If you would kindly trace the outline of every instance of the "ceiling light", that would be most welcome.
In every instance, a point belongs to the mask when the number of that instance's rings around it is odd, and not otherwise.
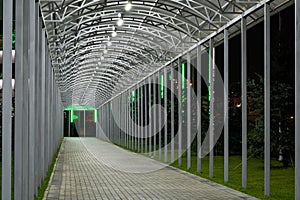
[[[112,32],[112,37],[116,37],[117,36],[117,32],[115,31]]]
[[[108,53],[108,50],[106,49],[104,49],[103,53],[106,54]]]
[[[112,44],[110,37],[109,35],[108,38],[107,46],[111,46]]]
[[[121,13],[118,14],[119,20],[118,18],[117,24],[118,26],[122,26],[124,23],[123,17]]]
[[[121,26],[125,23],[124,22],[123,18],[119,18],[117,22],[118,27],[119,26]]]
[[[101,60],[104,60],[104,56],[101,56]]]
[[[128,1],[127,5],[126,3],[125,9],[126,11],[130,11],[132,7],[132,5],[131,1]]]

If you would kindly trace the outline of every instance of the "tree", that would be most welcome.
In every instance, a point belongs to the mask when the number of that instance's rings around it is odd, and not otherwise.
[[[278,158],[280,152],[283,157],[282,161],[285,167],[291,162],[293,162],[294,146],[293,116],[293,108],[292,110],[293,102],[293,94],[292,87],[287,83],[282,83],[278,81],[272,81],[271,84],[271,131],[271,156],[274,158]],[[249,114],[253,114],[257,117],[249,123],[249,132],[248,136],[249,140],[249,153],[256,157],[263,158],[264,154],[264,109],[263,86],[263,79],[260,75],[256,74],[255,78],[250,78],[248,81],[248,87],[249,89],[248,96]]]

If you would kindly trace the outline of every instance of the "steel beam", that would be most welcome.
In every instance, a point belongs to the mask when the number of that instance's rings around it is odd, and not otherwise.
[[[148,134],[149,144],[149,156],[153,155],[152,154],[152,140],[153,130],[152,125],[154,121],[152,118],[152,114],[151,109],[152,99],[151,95],[152,93],[151,88],[152,90],[151,86],[152,82],[151,84],[151,77],[149,77],[148,80],[148,85],[149,83],[148,88],[149,86],[148,91],[148,99],[149,97],[148,102],[149,100],[148,104],[148,108],[149,124]]]
[[[36,92],[36,86],[35,88],[36,78],[35,74],[36,72],[36,61],[35,63],[36,55],[35,49],[36,35],[36,14],[35,1],[29,1],[29,11],[30,9],[29,17],[30,21],[29,22],[29,74],[29,128],[29,169],[28,173],[29,181],[29,198],[32,199],[34,198],[34,193],[35,179],[34,181],[36,167],[35,164],[35,138],[36,128],[35,123],[36,123],[35,119],[36,111],[36,100],[35,96]]]
[[[24,21],[23,14],[23,0],[19,0],[16,4],[16,48],[18,51],[16,52],[15,75],[15,126],[14,149],[14,199],[17,200],[21,199],[24,195],[23,186],[22,188],[23,182],[22,178],[23,176],[23,164],[22,160],[23,144],[23,114],[24,116],[23,109],[23,70],[24,64],[23,60],[24,52],[23,23],[23,19]]]
[[[158,143],[159,155],[159,160],[163,159],[162,158],[162,147],[161,143],[162,139],[162,128],[161,130],[162,124],[162,118],[160,110],[159,109],[158,116],[158,124],[159,130],[158,128],[159,139]],[[161,96],[161,89],[160,91],[161,85],[161,76],[159,71],[158,73],[158,82],[157,86],[158,94],[158,104],[161,108],[161,102],[162,104],[161,99],[162,101]]]
[[[174,121],[175,120],[174,113],[174,95],[175,91],[174,86],[174,72],[173,65],[171,65],[171,163],[174,163],[175,159],[175,154],[174,150],[175,144],[175,138]]]
[[[182,153],[182,92],[181,81],[182,83],[181,76],[181,60],[179,57],[178,62],[178,166],[182,166],[182,157],[181,159]]]
[[[242,17],[241,22],[241,42],[242,68],[242,75],[241,73],[242,78],[241,82],[242,98],[241,100],[242,104],[242,187],[245,188],[247,187],[247,44],[246,40],[247,38],[246,33],[247,29],[246,24],[246,19]]]
[[[214,49],[213,44],[214,46],[212,39],[210,39],[209,42],[209,67],[210,75],[209,73],[210,85],[210,120],[209,139],[209,174],[210,178],[213,178],[214,176],[214,130],[214,115],[215,117],[214,108],[214,72],[215,68],[214,57]]]
[[[265,4],[264,9],[264,143],[265,141],[264,148],[264,193],[266,196],[270,196],[270,8],[269,4]]]
[[[226,29],[224,29],[224,93],[225,91],[224,96],[224,182],[227,183],[228,181],[228,173],[229,167],[228,169],[229,163],[229,117],[228,112],[229,112],[228,108],[229,104],[228,105],[229,92],[229,88],[228,67],[228,58],[229,54],[228,41],[228,30]]]
[[[187,118],[186,122],[187,126],[187,169],[190,169],[191,167],[191,84],[190,86],[191,80],[191,57],[189,52],[187,55],[187,81],[186,85],[187,89],[187,113]]]
[[[164,106],[165,112],[164,117],[165,121],[164,128],[164,162],[168,162],[168,147],[167,149],[168,143],[168,119],[167,121],[168,115],[168,106],[167,102],[168,98],[167,91],[168,87],[167,86],[168,83],[167,68],[164,68]]]
[[[12,49],[12,25],[13,16],[12,18],[13,12],[13,1],[4,1],[3,4],[3,92],[2,99],[3,97],[2,110],[2,199],[11,199],[11,171],[12,155],[11,148],[12,140],[11,142],[12,134],[12,128],[11,124],[12,122],[11,118],[12,110],[12,53],[11,55]]]
[[[201,119],[202,107],[201,90],[202,74],[202,69],[201,58],[202,54],[201,49],[201,45],[199,45],[197,49],[197,105],[198,103],[197,110],[197,172],[199,173],[202,171],[201,166],[202,166],[201,161],[201,156],[202,152],[201,151],[202,139],[201,139],[202,127],[201,123],[202,123]]]
[[[300,123],[298,123],[300,120],[300,0],[295,0],[295,199],[298,200],[300,199]]]

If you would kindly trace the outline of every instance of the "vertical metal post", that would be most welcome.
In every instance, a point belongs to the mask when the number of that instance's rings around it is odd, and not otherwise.
[[[134,113],[135,97],[134,98],[134,99],[132,103],[131,104],[131,134],[132,132],[131,137],[131,146],[132,150],[133,150],[135,146],[134,147],[135,141],[135,131],[134,122],[135,118]],[[134,92],[134,87],[133,90]]]
[[[30,80],[29,83],[30,87],[29,98],[29,175],[29,198],[32,199],[34,198],[34,189],[35,159],[35,132],[36,134],[35,125],[35,119],[36,111],[35,107],[36,103],[35,94],[36,93],[35,86],[35,75],[36,71],[35,54],[35,39],[36,32],[35,34],[36,27],[35,20],[36,16],[35,1],[29,1],[29,6],[30,10],[29,19],[30,17],[29,25],[30,29],[29,30],[29,65],[30,69],[29,76]]]
[[[214,65],[215,65],[214,61],[214,57],[213,55],[214,53],[213,42],[211,38],[209,41],[209,64],[210,62],[209,68],[210,72],[209,76],[210,80],[210,117],[209,144],[209,151],[210,149],[209,156],[209,174],[210,178],[213,178],[214,176],[214,113],[215,115],[214,110]]]
[[[23,58],[24,49],[23,40],[24,40],[23,35],[23,0],[19,0],[16,5],[16,45],[15,49],[17,50],[16,52],[15,75],[15,126],[14,149],[14,199],[21,199],[24,195],[22,184],[23,168],[22,156],[23,148],[23,125],[22,121],[23,113],[23,88],[22,90],[23,84],[23,69],[24,65]],[[6,40],[9,41],[11,40]]]
[[[159,135],[159,142],[158,146],[159,150],[159,160],[163,159],[162,158],[162,151],[161,147],[162,133],[161,124],[162,118],[160,110],[159,109],[158,116],[158,127],[159,127],[158,131]],[[157,86],[158,96],[158,105],[161,106],[161,89],[160,91],[161,83],[161,79],[160,72],[158,72],[158,82]]]
[[[141,151],[143,154],[144,146],[144,123],[145,119],[144,112],[144,92],[143,87],[144,89],[144,84],[141,84],[141,89],[140,87],[141,93],[140,97],[141,96],[140,102],[141,101],[140,105],[141,113],[140,122],[140,126],[141,134],[140,132],[141,138]]]
[[[43,179],[45,175],[44,171],[47,166],[45,166],[45,156],[44,158],[45,150],[45,137],[46,135],[45,128],[44,128],[46,124],[45,119],[45,78],[45,74],[46,58],[45,60],[46,52],[46,33],[44,28],[42,31],[42,37],[41,48],[42,53],[41,54],[42,58],[41,73],[41,167],[43,171],[42,172],[42,176],[41,178]]]
[[[167,118],[168,116],[168,112],[167,95],[167,87],[168,89],[167,85],[168,81],[167,73],[167,69],[165,66],[164,71],[164,105],[165,113],[164,117],[165,121],[164,130],[164,161],[167,162],[168,162],[168,150],[167,146],[168,142],[168,122]]]
[[[156,130],[156,119],[152,119],[153,121],[153,131],[156,131],[152,133],[154,134],[153,148],[153,157],[156,158],[156,133],[157,135]],[[153,105],[155,106],[157,102],[156,103],[157,95],[157,87],[156,82],[157,82],[156,78],[155,74],[153,78],[154,78],[153,84],[154,82],[153,91]],[[156,116],[157,112],[157,110],[154,106],[154,114],[151,116]]]
[[[144,129],[144,142],[145,140],[144,149],[144,153],[147,153],[148,151],[148,129],[146,128],[149,121],[148,111],[147,96],[148,98],[147,91],[147,82],[145,79],[144,92],[144,111],[145,121],[144,126],[145,124]]]
[[[201,136],[201,115],[202,109],[201,88],[202,75],[201,56],[202,56],[201,52],[201,48],[200,44],[197,48],[197,105],[198,103],[197,110],[197,172],[199,173],[202,171],[201,166],[202,166],[201,161],[201,153],[202,155],[201,148],[202,141]]]
[[[298,123],[300,119],[300,0],[295,0],[295,199],[298,200],[300,199],[300,124]]]
[[[84,114],[83,121],[83,127],[84,137],[86,137],[86,110],[83,110],[83,116]]]
[[[68,124],[68,137],[70,137],[71,121],[70,123],[71,116],[71,112],[69,110],[68,113],[68,117],[69,115]]]
[[[119,103],[118,108],[119,106],[118,119],[120,124],[118,125],[121,127],[118,127],[118,131],[119,129],[118,134],[119,132],[118,136],[119,138],[118,137],[119,142],[118,140],[119,145],[122,145],[121,140],[121,131],[122,129],[120,128],[124,127],[122,125],[123,119],[121,119],[121,111],[125,112],[123,110],[122,98],[123,94],[119,96]]]
[[[11,126],[12,102],[12,42],[11,44],[12,38],[12,25],[13,5],[13,1],[4,1],[3,4],[3,93],[2,98],[3,96],[2,111],[2,199],[11,199],[11,163],[12,159],[11,154],[11,148],[12,140],[11,142],[12,134]]]
[[[150,112],[151,110],[151,103],[152,99],[151,94],[152,93],[151,88],[151,77],[149,77],[148,82],[149,85],[147,86],[149,87],[148,90],[148,95],[149,101],[148,103],[149,107],[148,105],[149,125],[148,135],[149,141],[149,154],[151,157],[152,147],[152,130],[153,132],[152,125],[154,120],[151,117],[152,113]]]
[[[187,130],[187,169],[190,169],[191,167],[191,84],[190,86],[191,80],[191,60],[190,53],[188,53],[187,56],[187,93]]]
[[[175,159],[174,150],[175,142],[175,138],[174,121],[175,120],[174,113],[174,91],[175,93],[174,84],[174,72],[173,65],[172,63],[171,72],[171,163],[174,163]]]
[[[242,187],[245,188],[247,187],[247,54],[246,33],[247,29],[246,24],[246,19],[242,17],[241,22],[241,43],[242,63],[242,89],[242,139]]]
[[[229,53],[228,42],[228,31],[226,28],[224,31],[224,88],[225,92],[224,97],[224,182],[226,183],[228,182],[229,158],[229,129],[228,131],[229,125],[229,118],[228,111],[229,113],[228,106],[229,90],[228,85],[229,81],[228,76],[228,57]]]
[[[141,139],[140,126],[140,103],[141,105],[140,98],[140,88],[138,84],[137,87],[137,114],[136,112],[137,120],[137,124],[136,122],[137,130],[137,137],[138,143],[137,142],[138,149],[137,147],[139,153],[140,151],[140,143]]]
[[[264,154],[264,192],[266,196],[270,196],[270,11],[269,4],[265,4],[264,7],[264,127],[264,135],[265,139]]]
[[[34,82],[35,94],[34,92],[35,106],[34,127],[34,144],[35,148],[34,153],[34,166],[40,166],[39,163],[39,156],[40,152],[39,148],[40,144],[39,139],[40,136],[39,131],[39,125],[38,120],[40,119],[39,116],[39,89],[40,85],[39,82],[40,74],[39,76],[40,66],[39,68],[40,61],[39,63],[40,55],[40,48],[39,50],[40,45],[40,41],[39,36],[40,38],[39,31],[39,5],[36,1],[35,3],[35,67],[36,65],[34,76],[35,81]],[[34,172],[34,176],[33,180],[34,180],[33,190],[34,194],[36,194],[38,187],[38,180],[39,172],[40,168],[36,168]]]
[[[178,62],[178,99],[179,97],[178,102],[178,166],[182,166],[182,157],[181,159],[182,151],[182,89],[181,84],[182,80],[181,79],[181,60],[179,57]]]

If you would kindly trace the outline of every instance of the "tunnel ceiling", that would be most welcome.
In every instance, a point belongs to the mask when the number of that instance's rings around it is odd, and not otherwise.
[[[127,10],[128,1],[102,0],[40,0],[43,19],[45,24],[52,64],[55,72],[56,81],[60,89],[64,105],[81,104],[89,105],[96,107],[120,92],[129,87],[164,64],[216,31],[241,14],[261,2],[248,0],[145,0],[131,1],[132,9]],[[261,17],[263,12],[257,12],[249,17],[249,23]],[[272,1],[271,8],[273,9],[287,0]],[[123,18],[123,24],[117,24],[121,22],[119,18]],[[238,30],[238,26],[232,28]]]

